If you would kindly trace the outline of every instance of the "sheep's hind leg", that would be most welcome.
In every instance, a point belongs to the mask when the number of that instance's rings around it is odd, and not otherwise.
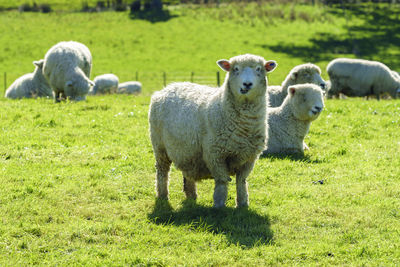
[[[196,183],[194,180],[183,177],[183,191],[185,192],[186,198],[188,198],[196,200],[197,198],[197,192]]]
[[[157,197],[160,199],[168,199],[168,174],[170,169],[171,163],[171,162],[166,153],[164,150],[157,150],[159,151],[155,152],[156,163],[155,168],[156,166],[156,185]]]

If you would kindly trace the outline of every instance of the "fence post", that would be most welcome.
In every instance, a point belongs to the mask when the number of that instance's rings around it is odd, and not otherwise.
[[[218,70],[216,74],[217,76],[217,85],[219,88],[220,84],[220,73]]]
[[[194,80],[194,72],[191,72],[191,81],[193,84]]]
[[[167,80],[166,76],[166,72],[163,72],[163,78],[164,88],[166,85],[166,78]]]

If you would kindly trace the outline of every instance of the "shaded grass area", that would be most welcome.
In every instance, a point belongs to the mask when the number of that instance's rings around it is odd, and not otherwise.
[[[177,226],[186,225],[195,230],[200,231],[205,231],[214,234],[224,234],[230,243],[241,246],[250,248],[257,245],[264,245],[272,242],[273,234],[270,228],[268,216],[262,216],[251,210],[247,209],[237,209],[229,208],[217,209],[196,204],[194,200],[188,200],[184,201],[181,208],[175,211],[167,201],[157,199],[154,206],[154,210],[147,216],[156,224],[162,224],[170,226]]]
[[[284,41],[274,46],[270,47],[273,52],[283,52],[295,57],[299,57],[305,60],[310,60],[314,62],[331,60],[332,54],[345,55],[384,62],[394,68],[400,68],[400,64],[398,60],[399,53],[398,48],[400,44],[400,40],[398,34],[400,30],[398,24],[400,12],[400,5],[381,5],[369,3],[361,5],[349,5],[342,8],[329,8],[325,10],[336,17],[342,17],[344,22],[344,32],[335,30],[320,32],[310,38],[308,45],[299,45]]]

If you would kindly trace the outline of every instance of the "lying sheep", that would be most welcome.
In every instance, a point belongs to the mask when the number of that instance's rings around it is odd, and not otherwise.
[[[182,171],[184,179],[184,192],[188,198],[197,198],[196,187],[196,182],[202,179],[211,178],[215,179],[214,200],[214,207],[224,207],[227,196],[228,182],[231,181],[230,175],[236,175],[237,200],[237,207],[248,206],[248,195],[246,178],[251,171],[258,156],[265,146],[266,128],[266,88],[267,84],[266,73],[274,70],[277,65],[274,61],[268,61],[258,56],[247,54],[234,57],[229,60],[220,60],[216,63],[224,70],[228,72],[224,83],[219,89],[187,82],[181,83],[173,83],[152,95],[149,113],[150,135],[156,161],[156,177],[157,198],[168,199],[168,173],[172,162]]]
[[[130,82],[126,82],[119,84],[117,91],[118,94],[138,94],[140,93],[142,89],[142,85],[140,82],[136,81],[128,81]]]
[[[13,99],[24,98],[28,98],[43,97],[52,96],[52,91],[47,81],[44,77],[42,72],[44,60],[35,61],[32,63],[36,66],[34,72],[26,74],[20,77],[11,84],[5,93],[5,97]]]
[[[57,102],[66,98],[77,101],[81,100],[85,100],[91,86],[94,86],[94,82],[89,79],[92,66],[92,57],[88,48],[84,45],[80,43],[72,41],[67,42],[61,42],[55,45],[46,53],[43,71],[45,77],[48,81],[53,91],[54,100]]]
[[[304,143],[304,139],[308,132],[310,125],[313,120],[317,119],[324,106],[323,96],[323,92],[320,87],[314,84],[300,84],[291,86],[288,89],[288,95],[280,107],[270,108],[268,110],[268,135],[266,148],[263,152],[263,155],[272,154],[303,154],[304,150],[307,146]]]
[[[324,91],[326,87],[325,81],[321,78],[321,72],[320,68],[316,65],[309,63],[299,65],[293,68],[282,83],[281,86],[268,86],[268,91],[269,107],[276,107],[280,106],[287,95],[288,89],[289,86],[297,84],[312,83],[320,86]]]
[[[328,92],[328,99],[335,95],[342,93],[348,96],[364,96],[375,95],[379,101],[379,99],[381,94],[385,93],[389,93],[392,98],[396,98],[397,91],[400,89],[400,81],[399,76],[394,73],[385,65],[379,62],[359,59],[338,58],[330,62],[327,67],[327,71],[331,82],[330,90]]]
[[[117,76],[113,74],[105,74],[97,76],[96,76],[94,80],[93,80],[95,84],[91,89],[90,88],[89,95],[101,94],[112,93],[116,93],[118,88],[119,80]]]

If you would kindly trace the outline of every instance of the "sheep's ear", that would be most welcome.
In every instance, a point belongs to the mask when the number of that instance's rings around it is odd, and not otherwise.
[[[41,60],[37,61],[33,61],[33,64],[38,67],[41,68],[43,67],[44,61],[42,58]]]
[[[217,61],[217,65],[223,70],[228,72],[230,71],[231,65],[229,61],[224,59],[219,60]]]
[[[276,68],[278,64],[275,62],[277,61],[271,60],[267,61],[265,64],[265,68],[267,72],[271,72]]]
[[[294,87],[290,87],[289,86],[288,91],[291,96],[295,96],[294,95],[296,91],[296,88]]]

